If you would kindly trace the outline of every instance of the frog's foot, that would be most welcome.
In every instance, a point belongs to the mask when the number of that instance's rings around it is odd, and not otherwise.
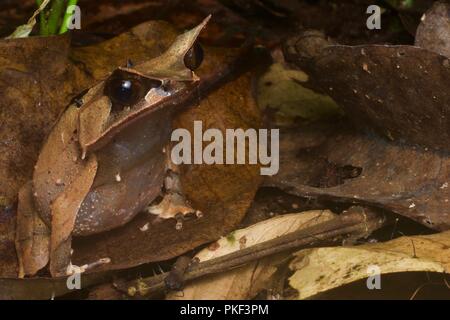
[[[170,193],[165,195],[163,199],[159,204],[150,206],[148,208],[148,212],[157,215],[161,218],[165,219],[174,218],[179,218],[182,216],[192,213],[196,213],[196,210],[189,206],[186,200],[182,195],[175,193]]]
[[[166,219],[174,218],[177,220],[176,229],[178,230],[182,229],[182,222],[185,215],[190,214],[194,214],[198,217],[202,216],[201,212],[191,207],[187,200],[183,195],[181,191],[181,187],[180,180],[178,174],[170,169],[164,183],[165,190],[165,194],[161,202],[155,205],[151,205],[146,209],[149,213],[157,215],[161,218]]]

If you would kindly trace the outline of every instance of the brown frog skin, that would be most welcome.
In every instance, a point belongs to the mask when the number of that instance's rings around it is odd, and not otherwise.
[[[135,66],[117,69],[110,77],[89,90],[78,105],[70,105],[57,122],[42,149],[38,158],[30,187],[31,197],[33,205],[40,217],[52,231],[51,250],[55,251],[59,245],[72,236],[84,236],[98,233],[116,228],[128,222],[159,195],[165,178],[167,157],[164,150],[169,141],[171,130],[171,121],[179,107],[189,100],[200,80],[191,69],[196,69],[188,60],[196,50],[195,41],[209,19],[209,16],[197,27],[179,36],[168,50],[159,57]],[[29,204],[19,203],[19,210]],[[19,249],[22,238],[15,241]]]
[[[33,177],[33,193],[36,207],[46,225],[51,225],[52,203],[71,185],[78,183],[82,186],[87,181],[77,181],[87,161],[97,162],[95,177],[90,176],[92,183],[84,197],[77,214],[72,235],[88,235],[112,229],[125,224],[159,195],[164,178],[166,157],[163,151],[170,138],[171,122],[177,107],[187,98],[198,83],[198,78],[185,64],[185,56],[191,53],[197,36],[206,23],[207,18],[198,27],[178,37],[168,51],[159,57],[131,68],[119,68],[106,80],[88,91],[82,99],[82,106],[71,105],[63,115],[49,136],[38,158]],[[127,90],[131,84],[131,91]]]

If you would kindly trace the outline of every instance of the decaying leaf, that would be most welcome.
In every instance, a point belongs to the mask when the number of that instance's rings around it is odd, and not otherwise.
[[[438,234],[423,236],[403,237],[383,243],[362,245],[350,248],[342,247],[305,249],[296,253],[296,258],[291,262],[290,267],[295,273],[289,278],[289,284],[298,291],[297,299],[304,299],[309,298],[317,294],[357,280],[364,279],[375,274],[385,274],[399,272],[424,271],[444,273],[450,272],[450,231]]]
[[[82,70],[88,71],[96,80],[103,80],[105,76],[118,67],[125,67],[128,63],[137,64],[156,57],[166,50],[173,42],[178,34],[175,28],[166,22],[160,21],[148,21],[137,26],[128,31],[123,33],[112,39],[88,46],[73,48],[70,58],[74,61],[75,65],[82,67]],[[93,86],[90,83],[88,87]]]
[[[421,23],[416,32],[415,45],[419,47],[425,48],[438,53],[444,56],[450,57],[450,18],[449,14],[450,8],[450,4],[442,1],[436,1],[430,9],[422,16]]]
[[[279,174],[266,180],[265,185],[279,187],[287,192],[298,196],[325,199],[343,202],[375,205],[413,219],[433,229],[446,230],[450,228],[450,191],[449,187],[450,173],[450,159],[444,155],[419,148],[410,147],[385,141],[379,138],[354,131],[349,124],[344,122],[340,125],[333,124],[317,126],[280,133],[280,170]]]
[[[0,155],[0,195],[14,202],[17,197],[18,190],[31,176],[33,169],[42,141],[57,116],[69,101],[74,89],[68,77],[66,66],[70,40],[66,37],[37,38],[33,37],[22,39],[12,39],[0,41],[0,120],[2,124],[0,128]]]
[[[256,296],[261,290],[270,288],[272,278],[277,270],[278,266],[287,262],[289,254],[281,254],[274,257],[269,257],[251,263],[244,266],[228,272],[203,278],[185,287],[182,294],[178,292],[172,292],[167,295],[166,299],[192,299],[196,300],[205,299],[250,299]],[[325,210],[318,210],[292,214],[287,214],[266,220],[246,228],[237,230],[222,238],[209,247],[199,252],[196,257],[201,262],[222,256],[275,238],[288,233],[315,225],[332,219],[336,216],[331,211]]]
[[[447,90],[450,85],[450,57],[446,56],[450,42],[447,32],[449,28],[448,5],[438,3],[424,15],[430,19],[424,19],[418,29],[416,43],[422,47],[403,45],[367,45],[353,46],[335,45],[318,36],[314,38],[322,41],[315,42],[302,34],[289,40],[285,48],[286,59],[306,71],[311,79],[311,84],[331,96],[344,110],[356,126],[363,129],[374,129],[391,140],[397,140],[450,152],[450,95]]]
[[[323,49],[307,71],[311,78],[339,104],[356,125],[364,128],[369,127],[374,128],[390,139],[398,140],[402,139],[412,143],[417,143],[427,147],[449,151],[450,127],[450,96],[447,89],[450,85],[450,62],[448,58],[422,48],[410,46],[331,46]]]
[[[41,12],[45,9],[48,4],[50,0],[45,0],[43,1],[42,1],[38,9],[34,12],[32,16],[28,21],[27,23],[16,28],[14,32],[9,36],[8,35],[7,39],[20,38],[28,37],[29,35],[32,31],[36,23],[36,18],[39,14]]]
[[[339,115],[343,112],[330,97],[325,95],[320,94],[302,86],[302,82],[306,82],[309,78],[304,72],[286,69],[281,63],[275,63],[270,68],[258,81],[258,105],[267,112],[276,112],[276,122],[282,124],[284,121],[288,123],[300,118],[304,120],[316,120],[333,116]]]
[[[322,144],[319,138],[312,148],[301,149],[286,138],[284,146],[292,152],[284,152],[281,173],[272,180],[285,190],[300,196],[320,197],[347,202],[373,204],[406,216],[437,230],[447,230],[450,226],[449,210],[450,206],[450,192],[448,186],[450,178],[450,159],[448,155],[450,134],[450,96],[447,89],[450,84],[450,67],[449,58],[426,49],[414,46],[365,45],[359,46],[332,45],[321,33],[315,33],[313,37],[293,37],[285,47],[286,60],[305,69],[310,77],[308,84],[328,94],[342,107],[352,123],[330,135],[328,140]],[[381,139],[369,132],[374,129],[388,139]],[[291,139],[302,140],[303,138],[291,135]],[[437,35],[439,30],[432,29]]]

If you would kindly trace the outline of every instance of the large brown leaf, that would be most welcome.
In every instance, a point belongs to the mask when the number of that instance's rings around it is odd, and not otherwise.
[[[31,175],[36,158],[42,141],[56,117],[68,101],[73,89],[69,80],[66,66],[69,49],[69,38],[63,37],[51,37],[47,38],[34,38],[0,41],[0,141],[0,195],[11,200],[16,199],[19,187],[24,184]]]
[[[353,46],[335,45],[320,33],[305,32],[288,40],[285,47],[285,56],[290,62],[307,70],[311,77],[311,83],[327,93],[341,106],[356,125],[361,128],[372,128],[392,140],[403,140],[409,143],[446,151],[450,151],[450,95],[448,89],[450,85],[450,58],[449,53],[450,37],[448,33],[450,29],[449,4],[437,2],[424,15],[417,31],[415,46],[403,45],[394,46],[384,45],[367,45]]]
[[[423,15],[421,23],[417,30],[415,40],[415,45],[438,53],[445,56],[450,57],[450,4],[442,1],[436,1],[430,9]]]
[[[448,58],[422,48],[410,46],[375,46],[330,46],[323,49],[318,56],[313,59],[312,64],[304,65],[308,70],[313,82],[326,92],[339,104],[359,127],[373,127],[392,140],[405,140],[410,143],[416,143],[428,147],[450,151],[450,94],[448,90],[450,86],[450,62]]]
[[[285,152],[281,167],[281,174],[275,177],[269,184],[281,186],[292,193],[303,196],[324,197],[346,202],[357,202],[375,205],[409,217],[434,229],[445,230],[450,227],[449,208],[450,192],[448,186],[450,175],[450,97],[448,90],[450,83],[450,61],[447,57],[420,47],[410,46],[365,45],[355,46],[332,45],[323,34],[309,32],[289,40],[285,48],[286,60],[305,69],[310,76],[309,85],[327,93],[343,108],[352,122],[360,131],[342,127],[330,134],[326,143],[313,134],[313,149],[298,150],[299,146],[305,138],[297,135],[285,138]],[[419,27],[420,43],[424,44],[425,37],[438,48],[443,45],[433,41],[440,30],[423,24]],[[364,132],[374,129],[389,139],[383,139]]]
[[[413,219],[433,229],[446,230],[450,228],[450,159],[444,155],[419,148],[390,143],[376,137],[362,134],[348,128],[332,125],[325,125],[280,133],[280,174],[268,179],[265,185],[279,187],[289,193],[300,196],[318,198],[351,203],[362,203],[381,207]],[[350,176],[345,176],[345,169],[356,171]]]
[[[15,215],[12,209],[20,187],[30,178],[42,140],[46,135],[53,122],[68,100],[73,88],[69,82],[66,66],[69,47],[69,39],[65,37],[54,37],[50,38],[35,38],[0,41],[0,169],[0,196],[2,203],[0,214],[0,230],[1,228],[0,255],[1,260],[0,275],[9,276],[17,275],[17,262],[15,257],[14,242]]]

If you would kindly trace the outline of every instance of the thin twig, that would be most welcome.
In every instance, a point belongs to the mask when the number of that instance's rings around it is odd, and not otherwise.
[[[250,262],[278,253],[294,249],[298,249],[316,246],[324,246],[335,245],[342,242],[343,239],[357,235],[363,236],[367,236],[386,223],[384,217],[366,208],[358,207],[352,207],[347,212],[332,220],[312,227],[296,231],[262,243],[216,258],[192,265],[187,271],[184,276],[184,281],[188,282],[204,276],[228,271],[239,267]],[[132,296],[139,297],[152,296],[160,294],[166,289],[164,280],[170,273],[164,273],[159,275],[147,278],[127,282],[120,284],[116,284],[118,289]]]

